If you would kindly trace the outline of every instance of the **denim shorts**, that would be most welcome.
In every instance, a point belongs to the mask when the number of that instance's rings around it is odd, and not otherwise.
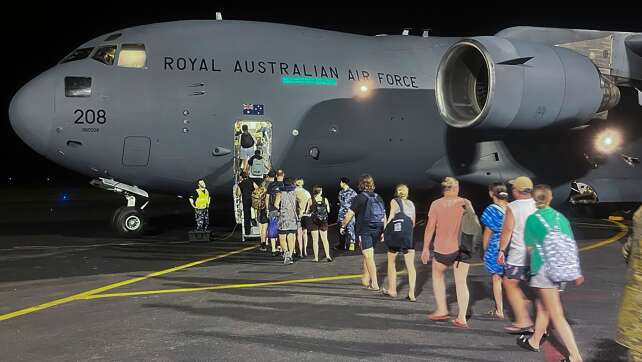
[[[372,228],[356,235],[357,237],[357,241],[362,251],[370,248],[374,248],[377,242],[380,241],[383,231],[383,226],[380,227]]]
[[[527,266],[517,266],[506,264],[504,267],[504,276],[509,279],[524,281],[528,281],[530,278],[530,268]]]

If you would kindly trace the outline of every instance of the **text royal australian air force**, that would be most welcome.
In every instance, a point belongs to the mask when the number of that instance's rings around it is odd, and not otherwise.
[[[408,88],[418,88],[417,77],[411,74],[402,74],[355,68],[345,69],[332,65],[322,64],[297,63],[269,60],[236,59],[228,69],[222,66],[213,58],[165,56],[163,62],[163,71],[215,72],[227,72],[264,75],[270,75],[323,78],[352,81],[370,81],[377,82],[383,86],[388,86]]]

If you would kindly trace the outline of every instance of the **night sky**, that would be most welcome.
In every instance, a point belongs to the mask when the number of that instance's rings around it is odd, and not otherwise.
[[[11,97],[21,86],[40,73],[53,66],[72,50],[89,39],[126,27],[166,21],[197,19],[215,19],[215,11],[222,11],[224,19],[284,23],[368,35],[384,33],[399,34],[405,26],[413,28],[413,34],[420,35],[423,28],[430,28],[433,36],[491,35],[504,28],[521,25],[642,32],[642,9],[591,8],[483,9],[470,8],[419,10],[409,2],[404,6],[392,7],[401,2],[386,2],[387,6],[347,8],[343,5],[333,5],[324,1],[308,1],[282,8],[260,8],[248,5],[244,9],[222,5],[216,1],[186,2],[171,1],[167,3],[134,1],[120,2],[59,2],[43,5],[26,1],[12,9],[2,8],[3,45],[2,108],[3,115],[0,128],[0,145],[2,156],[2,166],[0,170],[0,185],[7,185],[10,176],[13,184],[43,184],[46,176],[66,185],[86,183],[87,178],[61,168],[30,150],[15,134],[9,125],[8,110]]]

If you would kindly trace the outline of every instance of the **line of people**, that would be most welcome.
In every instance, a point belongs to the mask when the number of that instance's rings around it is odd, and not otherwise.
[[[581,356],[570,327],[565,318],[559,295],[568,281],[579,285],[583,282],[577,248],[569,222],[562,214],[550,207],[553,191],[546,185],[534,185],[528,177],[518,177],[510,182],[513,201],[509,202],[508,186],[499,182],[489,186],[489,196],[493,203],[482,212],[480,222],[470,201],[459,196],[459,181],[448,176],[441,184],[442,197],[430,203],[420,260],[426,265],[432,258],[432,283],[436,309],[428,316],[431,321],[448,321],[459,328],[469,328],[467,317],[469,298],[467,279],[477,237],[482,238],[484,266],[490,274],[495,306],[488,314],[499,319],[505,319],[503,296],[505,290],[515,321],[506,328],[506,332],[517,335],[517,344],[530,351],[538,352],[541,344],[548,336],[548,325],[552,323],[569,353],[568,361],[581,361]],[[403,254],[409,281],[408,300],[416,301],[415,245],[412,234],[416,224],[416,207],[409,197],[409,188],[403,184],[397,186],[387,214],[383,199],[375,192],[375,181],[371,175],[361,175],[358,184],[359,194],[349,188],[349,179],[341,179],[339,223],[341,235],[345,236],[346,248],[353,251],[357,243],[362,255],[362,284],[364,288],[397,298],[397,275],[394,261],[399,253]],[[330,206],[321,186],[314,186],[311,194],[305,190],[303,180],[291,180],[280,170],[270,174],[252,191],[252,206],[257,209],[261,235],[261,249],[278,256],[277,238],[283,255],[284,264],[292,264],[295,257],[307,257],[307,232],[311,231],[315,261],[319,260],[319,238],[322,242],[327,262],[332,261],[327,234]],[[374,251],[378,241],[385,241],[388,250],[387,287],[379,287]],[[458,306],[457,316],[452,321],[447,307],[445,274],[452,266]],[[535,323],[528,312],[528,301],[523,290],[527,286],[537,293]]]

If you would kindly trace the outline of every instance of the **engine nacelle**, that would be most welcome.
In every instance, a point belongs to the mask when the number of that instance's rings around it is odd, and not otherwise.
[[[609,110],[619,102],[620,95],[618,87],[601,74],[593,62],[584,56],[565,48],[488,36],[466,39],[456,43],[444,54],[437,73],[436,95],[439,110],[446,123],[457,128],[479,127],[485,129],[537,129],[555,125],[573,127],[588,123],[596,114]]]

